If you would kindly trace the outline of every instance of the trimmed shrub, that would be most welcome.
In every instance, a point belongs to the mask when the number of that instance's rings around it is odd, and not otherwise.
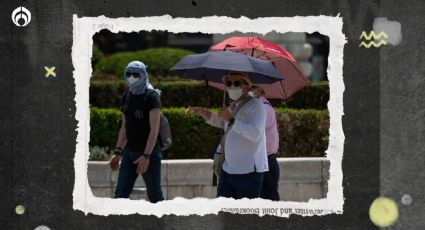
[[[104,59],[104,55],[100,50],[100,49],[95,46],[93,46],[91,62],[92,66],[95,66],[103,57]]]
[[[223,98],[223,91],[213,88],[205,86],[203,82],[199,81],[194,81],[186,80],[188,81],[170,82],[164,81],[156,83],[154,87],[162,90],[161,98],[164,107],[185,107],[192,106],[215,107],[221,107]]]
[[[117,139],[118,131],[120,127],[121,121],[121,116],[122,116],[120,111],[116,109],[101,109],[94,107],[90,107],[90,128],[91,132],[89,145],[94,146],[109,147],[110,149],[114,149]]]
[[[100,72],[96,72],[98,73],[95,73],[91,76],[90,81],[93,82],[106,81],[110,81],[111,83],[115,82],[124,81],[124,76],[119,77],[113,74],[104,73]]]
[[[211,87],[207,88],[201,81],[193,81],[187,80],[185,81],[160,81],[152,84],[157,88],[162,90],[162,94],[161,99],[164,107],[185,107],[189,106],[222,107],[223,92],[217,89]],[[122,95],[127,88],[126,83],[122,80],[118,81],[91,81],[90,94],[90,102],[92,106],[107,108],[117,108],[121,105]],[[329,87],[327,82],[321,83],[313,83],[305,87],[290,98],[284,105],[289,108],[320,109],[326,109],[329,98]],[[283,107],[282,102],[278,100],[270,100],[274,107]]]
[[[134,60],[138,60],[136,55],[135,52],[119,52],[106,57],[102,59],[94,66],[93,71],[94,72],[99,72],[103,73],[112,74],[118,77],[123,75],[125,66],[130,62]]]
[[[279,137],[279,156],[286,157],[320,157],[325,156],[325,152],[328,146],[329,128],[329,119],[327,110],[312,110],[310,109],[306,110],[286,109],[276,108],[276,117],[278,125]]]
[[[89,101],[91,106],[102,108],[120,108],[122,101],[122,96],[128,89],[127,84],[123,80],[117,81],[109,81],[106,80],[102,81],[90,81],[89,96],[90,94]]]
[[[325,151],[328,146],[328,138],[329,120],[327,110],[305,110],[283,109],[277,109],[276,113],[280,138],[280,144],[279,157],[318,157],[325,156]],[[173,145],[164,153],[165,159],[187,159],[208,158],[211,151],[222,135],[222,131],[205,123],[201,117],[193,117],[185,115],[185,108],[166,108],[162,110],[167,117],[170,123],[173,137]],[[90,146],[101,146],[113,148],[116,142],[121,118],[120,111],[113,109],[101,109],[91,107],[91,137]]]
[[[293,95],[286,103],[287,106],[293,108],[306,108],[323,109],[327,109],[327,104],[329,100],[329,85],[328,81],[320,81],[311,83]],[[281,103],[275,100],[271,102],[275,106]]]
[[[189,116],[185,114],[185,109],[181,108],[167,108],[162,110],[164,114],[168,119],[171,127],[173,142],[172,146],[164,154],[167,159],[202,159],[209,158],[209,154],[212,149],[214,144],[219,141],[222,131],[209,125],[199,116],[195,117]]]
[[[124,80],[124,76],[122,75],[118,76],[114,74],[112,74],[101,72],[94,72],[92,75],[90,80],[93,81],[100,81],[104,80],[109,81],[120,81]],[[149,78],[151,84],[156,84],[157,82],[164,81],[170,82],[173,81],[187,81],[187,79],[179,77],[179,76],[168,75],[164,77],[160,76],[156,76],[152,77],[150,75],[150,80]]]
[[[90,146],[89,147],[90,156],[89,154],[89,160],[94,161],[106,161],[110,159],[112,154],[110,149],[108,147]]]
[[[136,60],[142,61],[144,63],[148,66],[148,73],[152,76],[168,76],[170,68],[184,57],[194,52],[186,50],[177,48],[152,48],[146,50],[131,52],[120,52],[109,56],[102,59],[96,64],[94,68],[94,72],[101,72],[109,74],[113,74],[119,77],[123,76],[125,66],[130,62]]]

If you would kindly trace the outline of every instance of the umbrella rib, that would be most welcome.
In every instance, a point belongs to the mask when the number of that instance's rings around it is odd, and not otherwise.
[[[284,87],[282,82],[284,81],[280,81],[280,83],[282,87],[284,94],[285,100],[288,100],[285,88]]]
[[[272,60],[271,59],[268,55],[265,54],[268,54],[264,51],[258,50],[256,51],[261,52],[263,53],[256,57],[257,58],[261,58],[259,57],[265,56],[268,60]]]
[[[295,67],[294,68],[301,74],[302,77],[303,75],[303,78],[298,77],[298,78],[303,80],[303,81],[308,83],[309,82],[306,78],[305,74],[300,70],[298,66],[295,65],[295,64],[288,60],[291,65]]]

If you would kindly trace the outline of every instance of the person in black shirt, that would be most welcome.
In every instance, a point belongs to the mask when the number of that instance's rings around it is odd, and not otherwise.
[[[164,199],[161,187],[161,150],[157,139],[159,131],[161,103],[160,98],[157,92],[149,87],[148,75],[146,69],[146,65],[139,61],[134,61],[129,63],[125,69],[125,79],[129,87],[129,91],[124,94],[122,102],[122,122],[115,151],[109,163],[112,170],[119,170],[118,180],[115,192],[115,198],[128,198],[132,192],[136,179],[141,173],[146,186],[149,201],[155,203]],[[121,166],[119,163],[121,158]]]

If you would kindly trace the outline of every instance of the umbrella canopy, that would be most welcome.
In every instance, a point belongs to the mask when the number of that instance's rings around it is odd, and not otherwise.
[[[309,83],[308,79],[304,75],[293,56],[287,51],[278,45],[274,43],[265,40],[258,37],[231,37],[211,47],[210,51],[221,51],[226,50],[240,53],[245,55],[254,57],[259,59],[271,61],[278,71],[283,75],[285,79],[274,83],[270,85],[259,85],[265,90],[267,98],[281,99],[285,100]],[[211,83],[210,85],[220,89],[224,88],[224,84],[219,84]]]
[[[228,51],[221,51],[217,52],[209,52],[193,55],[189,55],[185,57],[171,68],[170,71],[185,78],[200,80],[205,80],[209,82],[222,83],[222,77],[230,72],[238,71],[247,73],[251,81],[255,84],[270,84],[283,79],[282,75],[276,70],[271,62],[255,58],[234,52]]]

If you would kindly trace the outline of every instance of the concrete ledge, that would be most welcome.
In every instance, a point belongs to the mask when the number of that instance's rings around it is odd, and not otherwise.
[[[325,158],[278,158],[280,169],[279,191],[282,200],[293,201],[306,201],[311,198],[319,199],[325,197],[327,192],[327,181],[329,178],[329,161]],[[195,159],[193,160],[163,160],[161,170],[161,182],[166,199],[171,199],[175,197],[183,197],[188,198],[201,197],[214,198],[216,194],[216,187],[212,187],[212,165],[213,161],[209,159]],[[118,172],[112,172],[106,162],[90,161],[88,167],[88,175],[89,183],[95,196],[106,197],[113,197],[113,193],[116,183]],[[136,182],[132,197],[132,199],[145,199],[145,194],[144,183],[140,176]]]
[[[167,184],[171,186],[186,185],[211,185],[212,181],[213,170],[212,169],[213,161],[209,159],[203,160],[163,160],[162,163],[163,172],[169,172],[165,174],[166,185]]]

